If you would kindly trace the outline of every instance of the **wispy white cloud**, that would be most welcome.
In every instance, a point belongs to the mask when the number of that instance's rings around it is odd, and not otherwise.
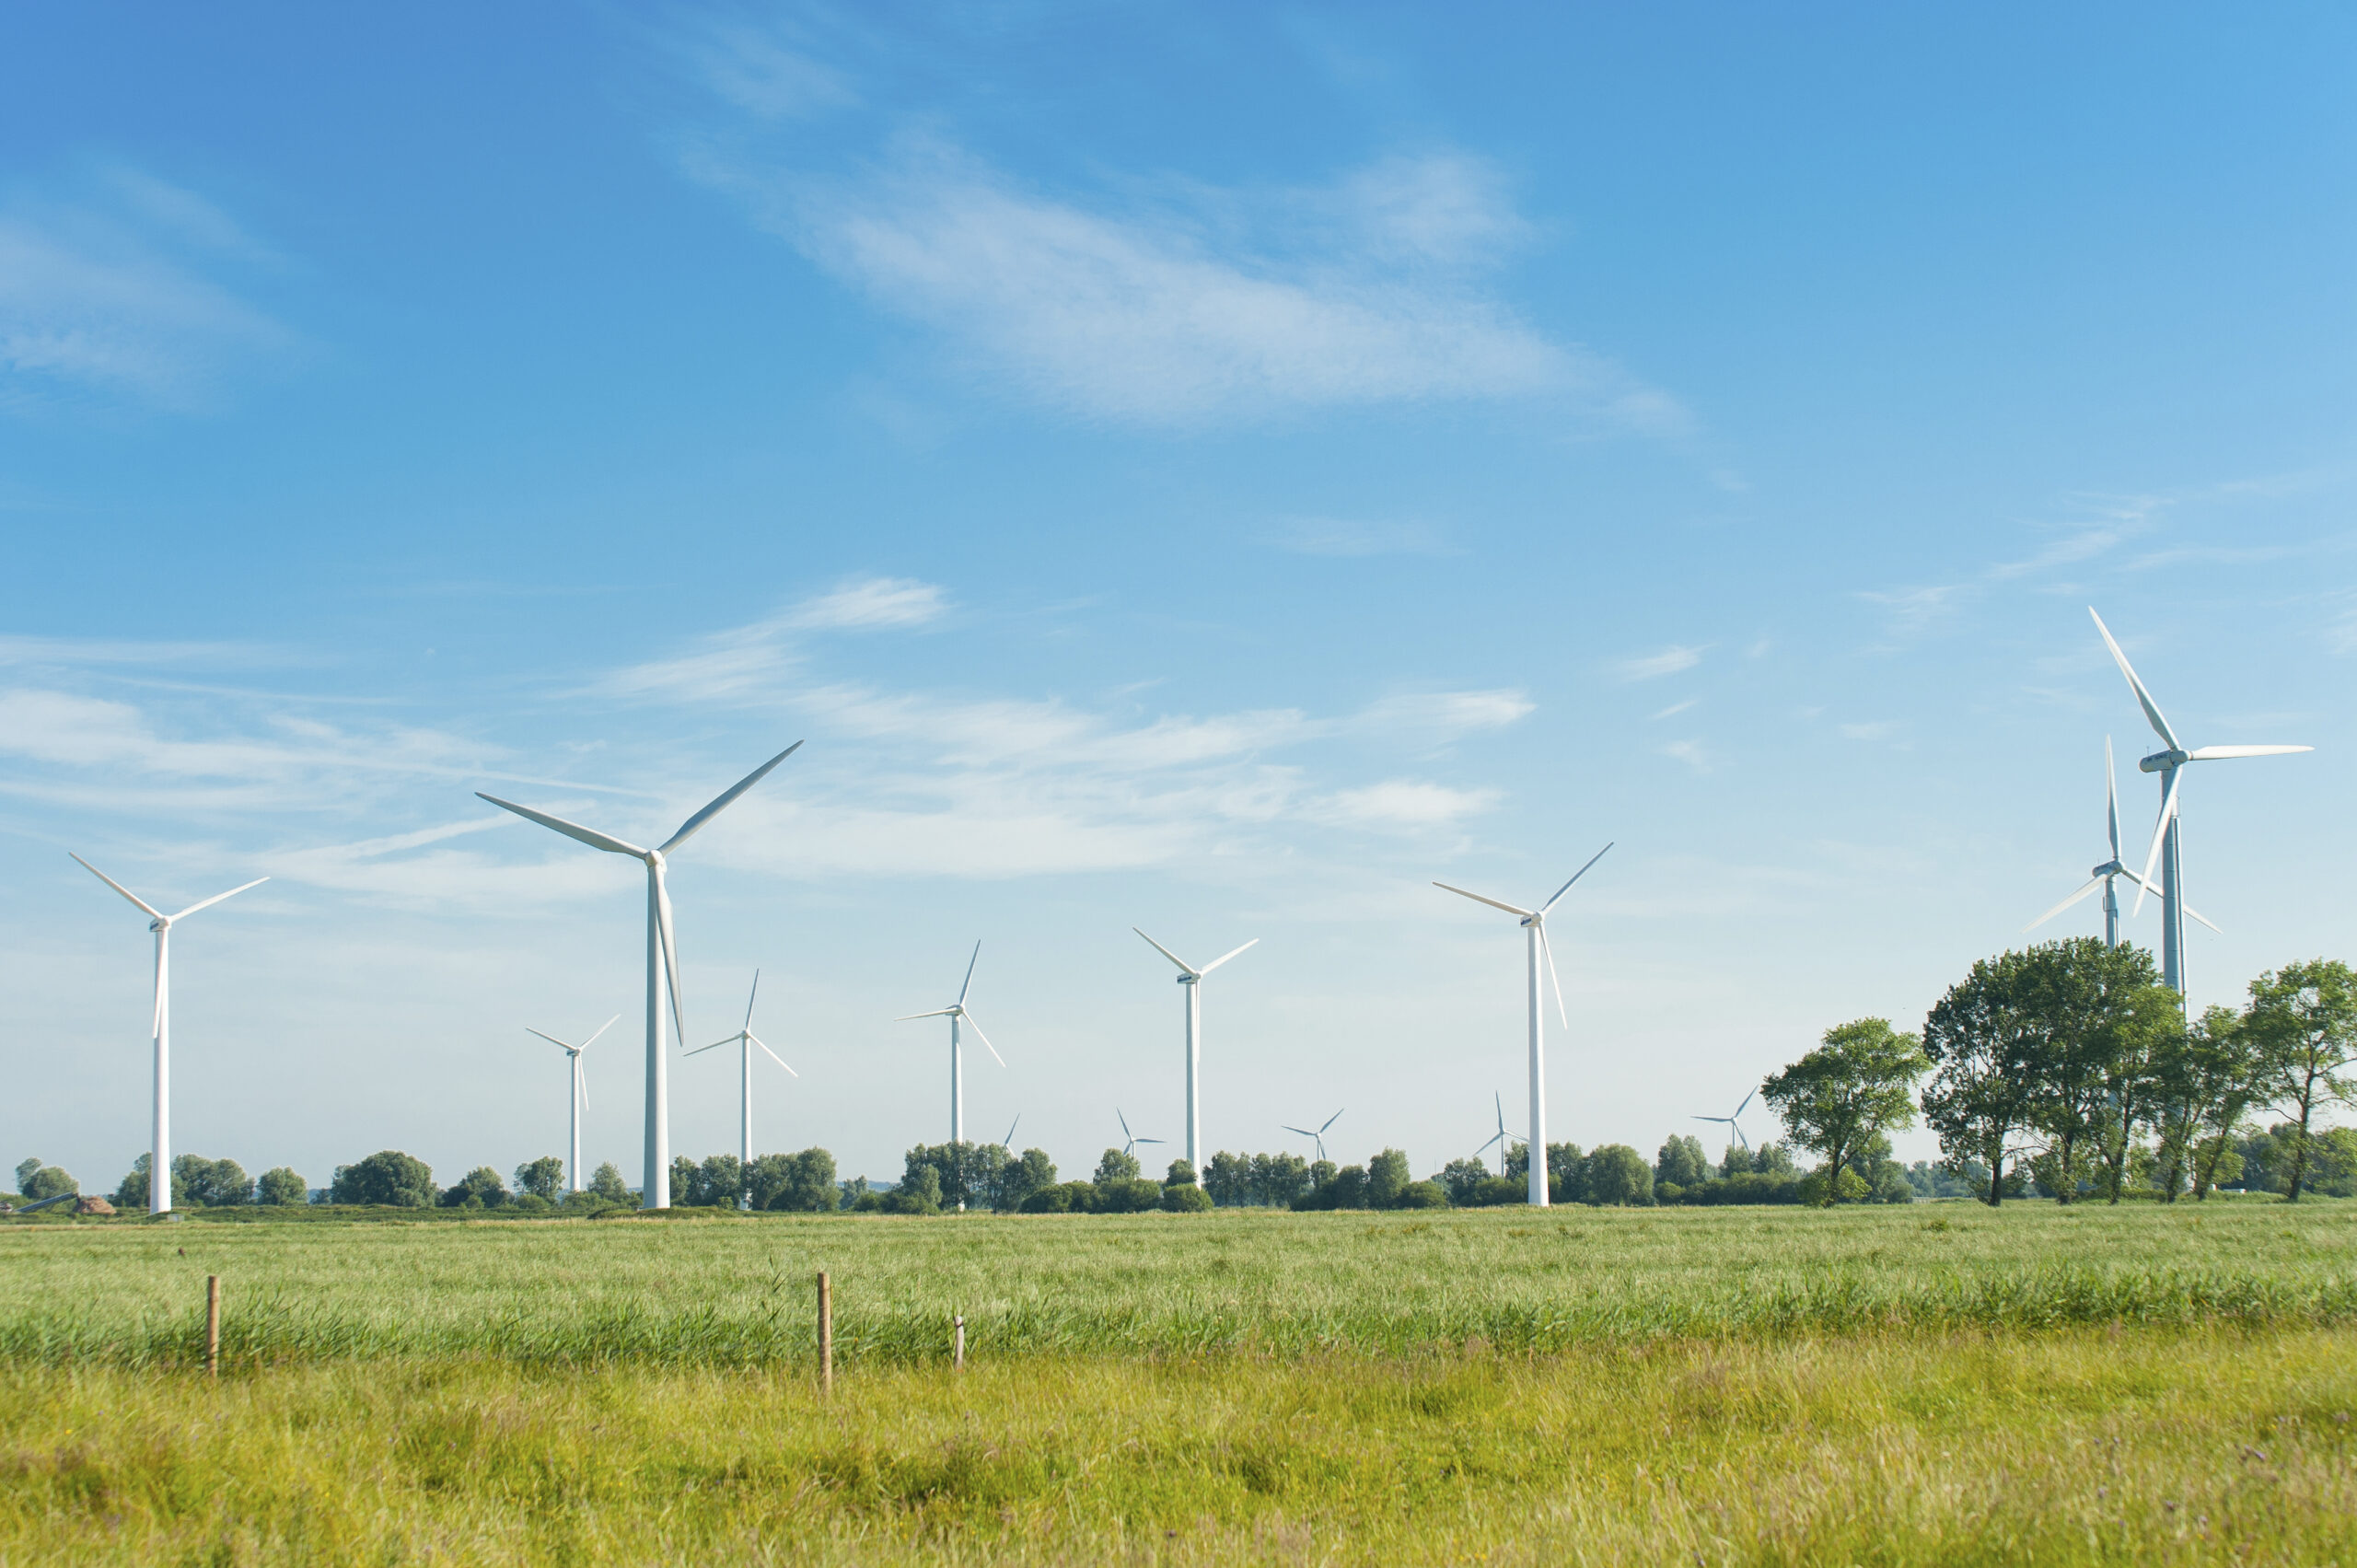
[[[1248,196],[1194,187],[1167,200],[1083,202],[1034,191],[939,141],[908,139],[881,166],[832,180],[707,149],[690,158],[691,172],[747,200],[757,220],[887,310],[939,330],[987,375],[1034,400],[1102,421],[1184,425],[1298,408],[1456,399],[1568,397],[1597,417],[1648,431],[1673,427],[1684,417],[1675,401],[1583,348],[1550,339],[1479,284],[1477,274],[1523,226],[1493,170],[1461,156],[1388,161],[1323,190],[1258,205]]]
[[[1686,763],[1700,774],[1713,770],[1713,761],[1701,741],[1690,739],[1668,742],[1660,749],[1664,754]]]
[[[723,101],[742,111],[764,119],[800,119],[855,105],[860,97],[843,74],[817,59],[775,29],[732,21],[711,22],[668,37],[664,41],[687,70]]]
[[[1649,715],[1650,722],[1656,722],[1687,711],[1697,705],[1701,699],[1697,698],[1689,698],[1668,705]]]
[[[0,407],[30,405],[69,395],[112,394],[174,410],[198,410],[215,399],[231,373],[290,349],[294,335],[215,275],[226,265],[250,262],[264,253],[228,217],[202,198],[131,168],[103,169],[79,199],[53,203],[18,199],[0,207]]]
[[[1373,703],[1360,714],[1355,726],[1371,734],[1404,733],[1415,738],[1446,739],[1475,732],[1507,727],[1535,711],[1535,704],[1518,689],[1484,690],[1394,694]]]
[[[1631,656],[1615,662],[1613,668],[1620,679],[1629,682],[1647,680],[1684,671],[1698,666],[1706,649],[1703,645],[1673,645],[1655,654]]]
[[[825,593],[803,599],[763,620],[712,634],[686,653],[608,672],[591,689],[600,694],[623,697],[681,696],[709,700],[737,698],[770,691],[797,666],[797,635],[823,632],[915,628],[936,621],[947,612],[948,599],[941,587],[912,579],[877,577],[849,581]]]
[[[1313,814],[1330,821],[1355,827],[1429,829],[1453,827],[1467,817],[1493,809],[1501,795],[1494,789],[1466,790],[1419,780],[1397,779],[1336,793],[1312,807]]]

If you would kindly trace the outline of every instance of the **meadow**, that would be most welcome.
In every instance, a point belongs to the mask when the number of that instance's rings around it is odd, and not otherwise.
[[[2351,1561],[2357,1552],[2357,1204],[1928,1205],[1840,1209],[890,1218],[767,1216],[459,1224],[0,1225],[0,1562],[1362,1562],[1800,1563]],[[836,1281],[839,1376],[824,1400],[812,1376],[813,1273]],[[197,1367],[204,1275],[225,1278],[226,1365],[217,1385]],[[953,1311],[968,1315],[971,1365],[947,1365]]]

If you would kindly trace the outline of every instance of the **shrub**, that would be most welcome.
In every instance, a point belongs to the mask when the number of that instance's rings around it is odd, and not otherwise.
[[[1197,1169],[1191,1162],[1182,1156],[1170,1161],[1164,1182],[1166,1186],[1178,1185],[1199,1186]]]
[[[514,1172],[515,1189],[520,1194],[533,1196],[552,1203],[561,1197],[564,1186],[565,1164],[561,1157],[551,1156],[538,1158],[518,1166]]]
[[[1624,1144],[1608,1144],[1598,1148],[1585,1161],[1585,1201],[1595,1205],[1625,1206],[1649,1206],[1654,1202],[1654,1169],[1635,1149]]]
[[[1527,1202],[1527,1178],[1485,1177],[1472,1191],[1469,1203],[1474,1206],[1495,1206]]]
[[[78,1181],[66,1171],[59,1167],[44,1166],[38,1159],[29,1159],[19,1165],[17,1171],[19,1192],[26,1199],[37,1202],[52,1198],[79,1193]],[[144,1190],[140,1201],[145,1200]]]
[[[773,1212],[830,1213],[842,1203],[834,1157],[829,1150],[815,1146],[795,1154],[762,1156],[754,1160],[749,1178],[753,1208]]]
[[[1142,1174],[1140,1164],[1133,1156],[1120,1149],[1108,1147],[1103,1153],[1092,1179],[1098,1183],[1138,1179]]]
[[[355,1165],[337,1167],[331,1186],[332,1202],[339,1203],[373,1204],[424,1208],[435,1206],[440,1196],[427,1164],[400,1151],[388,1149],[371,1156]]]
[[[1095,1192],[1092,1212],[1116,1214],[1151,1211],[1160,1207],[1164,1190],[1160,1184],[1143,1179],[1116,1179],[1092,1183]]]
[[[497,1171],[488,1166],[475,1169],[441,1195],[441,1207],[491,1208],[502,1206],[510,1202],[510,1195]]]
[[[1437,1182],[1427,1179],[1409,1183],[1396,1197],[1391,1206],[1401,1209],[1435,1209],[1450,1207],[1449,1193]]]
[[[633,1202],[633,1197],[618,1168],[610,1162],[600,1163],[593,1174],[587,1190],[610,1204],[627,1204]]]
[[[554,1212],[556,1206],[547,1199],[535,1192],[526,1191],[517,1195],[513,1199],[510,1206],[521,1213],[542,1214]]]
[[[1387,1147],[1368,1162],[1364,1203],[1370,1208],[1386,1209],[1397,1206],[1400,1195],[1413,1179],[1407,1156],[1403,1151]]]
[[[1192,1182],[1165,1184],[1161,1191],[1160,1207],[1167,1212],[1177,1213],[1210,1212],[1213,1206],[1210,1195]]]
[[[290,1167],[282,1166],[266,1171],[258,1183],[258,1202],[265,1205],[281,1206],[304,1204],[308,1202],[308,1191],[305,1179]]]
[[[1086,1188],[1085,1183],[1066,1183],[1044,1188],[1030,1194],[1023,1201],[1019,1212],[1029,1214],[1065,1214],[1073,1211],[1073,1187]]]

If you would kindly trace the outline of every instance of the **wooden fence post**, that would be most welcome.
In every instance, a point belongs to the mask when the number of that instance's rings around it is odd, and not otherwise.
[[[953,1355],[953,1366],[961,1372],[965,1365],[966,1330],[964,1316],[960,1313],[955,1316],[955,1333]]]
[[[818,1274],[818,1324],[820,1391],[823,1397],[830,1395],[832,1379],[832,1348],[830,1281],[827,1272],[821,1270]]]
[[[220,1278],[216,1275],[208,1275],[206,1290],[206,1367],[208,1376],[217,1379],[220,1344],[221,1315]]]

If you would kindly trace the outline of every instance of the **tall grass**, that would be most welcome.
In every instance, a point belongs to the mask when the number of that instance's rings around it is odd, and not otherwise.
[[[807,1362],[814,1353],[813,1273],[826,1268],[836,1279],[836,1354],[846,1365],[922,1364],[946,1356],[949,1314],[963,1311],[976,1356],[1387,1353],[1472,1346],[1521,1353],[1664,1339],[1765,1339],[1898,1330],[2049,1330],[2079,1325],[2328,1327],[2357,1322],[2357,1204],[2087,1207],[1943,1205],[1828,1211],[1506,1211],[1404,1217],[1349,1214],[894,1218],[760,1216],[702,1220],[328,1225],[0,1225],[0,1358],[20,1365],[184,1365],[200,1352],[203,1275],[225,1277],[228,1356],[273,1364],[466,1356],[557,1365],[743,1366]]]
[[[2357,1561],[2357,1365],[2348,1331],[2131,1329],[1592,1345],[1557,1356],[1032,1357],[954,1373],[939,1366],[870,1367],[842,1378],[825,1404],[802,1369],[535,1368],[478,1360],[333,1365],[203,1377],[101,1367],[0,1369],[0,1562],[558,1564],[720,1562],[1876,1564],[2312,1563]]]

